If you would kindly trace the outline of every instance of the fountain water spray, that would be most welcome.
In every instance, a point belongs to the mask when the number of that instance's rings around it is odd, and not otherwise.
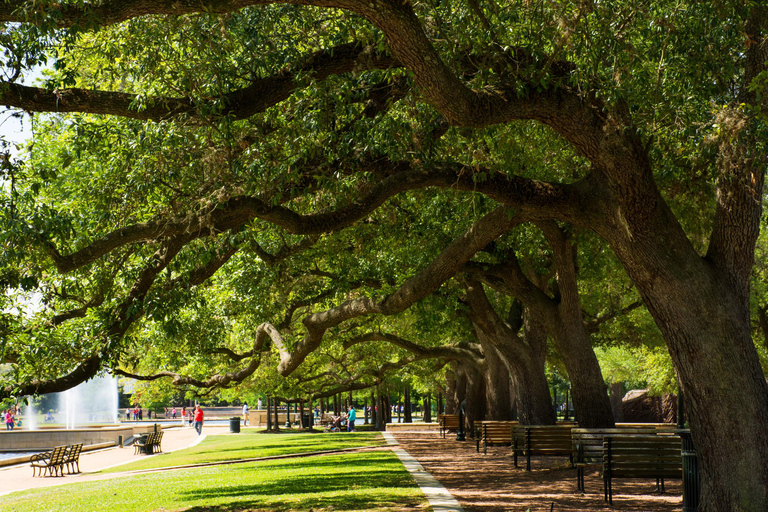
[[[67,429],[73,429],[79,426],[101,423],[118,423],[118,396],[117,379],[110,375],[97,377],[59,394],[59,413],[64,415]]]

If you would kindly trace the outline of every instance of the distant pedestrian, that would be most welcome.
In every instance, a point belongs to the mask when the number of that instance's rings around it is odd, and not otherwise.
[[[138,418],[141,422],[143,419],[143,410],[140,406],[138,409]]]
[[[197,404],[195,408],[194,419],[194,426],[199,436],[201,433],[204,420],[204,414],[202,409]]]
[[[347,431],[350,432],[356,431],[355,430],[356,411],[353,405],[351,405],[349,411],[348,410],[347,423]]]
[[[175,407],[173,407],[172,410],[171,414],[173,419],[176,419],[177,411]]]
[[[181,414],[182,420],[182,426],[186,426],[187,424],[187,411],[186,407],[183,407],[182,410]]]
[[[262,399],[260,398],[258,398],[257,405],[257,409],[260,410],[262,409]]]
[[[15,421],[12,413],[10,409],[5,411],[5,417],[6,429],[8,430],[12,430],[14,429]]]
[[[243,426],[246,426],[248,422],[248,418],[249,410],[247,402],[245,402],[243,406],[242,415],[243,413]]]

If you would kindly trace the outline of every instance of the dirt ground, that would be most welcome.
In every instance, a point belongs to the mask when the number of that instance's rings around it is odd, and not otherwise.
[[[655,480],[614,480],[613,485],[613,507],[604,501],[603,483],[597,471],[587,472],[585,481],[586,493],[576,491],[576,472],[565,457],[544,457],[532,459],[532,472],[525,472],[523,463],[519,469],[515,468],[509,448],[499,447],[489,448],[487,456],[476,452],[476,441],[456,442],[454,433],[443,440],[437,433],[420,433],[402,432],[393,434],[402,447],[415,458],[457,499],[467,512],[555,512],[559,511],[662,512],[680,511],[682,507],[682,486],[679,480],[665,482],[665,494],[655,491]]]

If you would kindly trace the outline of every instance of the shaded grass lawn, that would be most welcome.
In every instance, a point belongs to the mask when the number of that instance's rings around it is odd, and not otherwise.
[[[385,443],[380,433],[323,433],[312,434],[302,433],[264,434],[257,431],[245,432],[235,435],[208,436],[203,442],[194,447],[169,453],[146,457],[129,464],[118,466],[104,472],[118,472],[193,464],[238,460],[271,456],[348,448],[385,445]]]
[[[376,451],[278,460],[159,472],[13,493],[3,497],[3,509],[17,511],[84,511],[107,510],[111,512],[160,510],[213,511],[245,511],[262,510],[305,511],[422,510],[428,507],[426,500],[395,454],[389,451]]]

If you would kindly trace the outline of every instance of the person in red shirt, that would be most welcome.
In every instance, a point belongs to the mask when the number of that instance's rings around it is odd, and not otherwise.
[[[199,405],[195,405],[194,421],[194,425],[195,429],[200,436],[204,419],[204,414],[202,410]]]

